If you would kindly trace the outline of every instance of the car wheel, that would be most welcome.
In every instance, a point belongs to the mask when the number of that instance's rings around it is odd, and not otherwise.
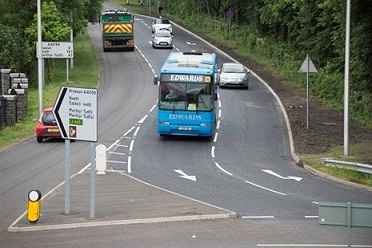
[[[38,143],[42,143],[43,139],[43,137],[36,137]]]

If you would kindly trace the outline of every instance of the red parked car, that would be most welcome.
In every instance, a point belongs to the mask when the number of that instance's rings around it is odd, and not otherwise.
[[[53,109],[54,108],[50,107],[45,109],[44,110],[37,124],[35,129],[37,142],[40,143],[46,138],[60,138],[62,137],[59,130],[57,123],[52,112]]]

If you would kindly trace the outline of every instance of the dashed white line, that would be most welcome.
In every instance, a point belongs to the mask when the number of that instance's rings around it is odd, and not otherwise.
[[[213,142],[216,143],[218,139],[218,132],[216,132],[214,136],[214,138]]]
[[[130,150],[130,152],[133,151],[134,141],[133,139],[130,144],[129,152]]]
[[[211,149],[211,154],[212,158],[215,158],[214,149],[215,151],[215,146],[212,146]]]
[[[149,111],[150,114],[154,109],[155,109],[157,105],[155,103],[153,106]]]
[[[319,218],[319,216],[303,216],[307,219],[315,219]]]
[[[274,218],[274,216],[242,216],[243,219],[269,219]]]

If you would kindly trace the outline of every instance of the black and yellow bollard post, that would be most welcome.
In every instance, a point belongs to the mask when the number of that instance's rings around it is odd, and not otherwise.
[[[30,222],[34,223],[38,221],[40,217],[40,213],[41,197],[41,192],[37,190],[31,190],[28,194],[28,210],[27,217],[29,221]]]

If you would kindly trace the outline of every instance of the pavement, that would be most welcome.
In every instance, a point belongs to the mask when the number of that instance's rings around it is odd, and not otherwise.
[[[37,222],[30,222],[27,217],[27,211],[11,224],[8,228],[8,232],[18,232],[52,230],[90,227],[120,225],[184,221],[189,221],[213,219],[233,218],[237,216],[236,213],[173,193],[138,180],[124,173],[113,171],[109,171],[104,175],[96,175],[94,211],[91,210],[90,203],[90,171],[86,170],[73,176],[70,180],[70,207],[67,215],[65,208],[65,188],[63,183],[50,192],[46,193],[40,192],[45,195],[40,202],[40,217]]]

